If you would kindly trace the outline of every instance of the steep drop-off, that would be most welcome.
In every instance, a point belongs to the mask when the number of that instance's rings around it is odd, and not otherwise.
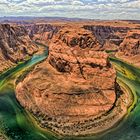
[[[2,71],[18,63],[19,62],[29,58],[32,54],[41,50],[35,45],[40,43],[44,46],[49,45],[49,58],[39,64],[21,81],[20,81],[16,87],[16,96],[21,105],[35,116],[40,125],[45,128],[49,128],[54,132],[64,135],[71,136],[94,134],[104,131],[115,125],[127,114],[127,110],[132,102],[132,97],[124,88],[120,87],[116,81],[116,73],[109,60],[109,55],[118,56],[129,62],[133,62],[138,65],[139,63],[139,25],[127,22],[118,22],[116,21],[112,23],[107,22],[99,23],[60,23],[56,24],[52,23],[40,24],[41,23],[22,25],[14,25],[4,24],[0,25],[0,43],[1,49],[0,53],[1,58],[0,63],[2,65],[1,70]]]
[[[115,55],[118,57],[126,61],[136,65],[136,66],[140,66],[140,30],[133,30],[129,31],[121,44],[120,43],[119,52]]]
[[[28,35],[28,33],[26,29],[22,26],[13,25],[5,24],[1,24],[0,27],[0,66],[1,64],[0,72],[5,71],[3,70],[7,69],[21,61],[22,61],[29,58],[33,53],[37,52],[38,48],[32,42]]]
[[[21,82],[17,85],[16,90],[16,96],[20,103],[36,117],[42,126],[42,127],[49,128],[53,131],[62,135],[84,135],[96,133],[106,130],[111,127],[119,121],[126,114],[128,106],[130,105],[131,101],[130,95],[124,92],[116,82],[116,73],[108,60],[108,54],[100,49],[101,45],[95,36],[91,32],[86,30],[82,28],[74,28],[72,29],[68,28],[64,28],[59,30],[57,34],[49,41],[49,58],[41,64],[37,65],[33,71]],[[121,102],[122,99],[125,102]]]

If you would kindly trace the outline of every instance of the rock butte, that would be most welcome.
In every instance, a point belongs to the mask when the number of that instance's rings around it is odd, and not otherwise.
[[[116,83],[116,74],[115,70],[110,63],[108,59],[109,55],[105,52],[111,51],[111,55],[117,56],[129,62],[139,59],[139,39],[140,27],[139,23],[135,23],[126,21],[106,21],[101,22],[73,22],[45,23],[41,23],[22,25],[18,26],[14,24],[14,28],[23,28],[27,34],[22,36],[23,40],[28,37],[26,47],[29,47],[28,43],[30,42],[33,49],[31,56],[35,51],[39,51],[39,48],[30,40],[34,40],[49,46],[49,57],[43,62],[35,66],[35,68],[20,82],[16,85],[16,96],[21,105],[31,112],[37,119],[42,127],[49,128],[54,132],[64,135],[85,135],[92,134],[104,131],[113,126],[126,115],[127,109],[132,101],[132,97],[122,88]],[[17,41],[21,39],[19,33],[17,36]],[[19,48],[23,49],[23,44],[19,44]],[[138,65],[139,65],[139,61],[133,61]],[[3,26],[8,26],[12,30],[10,25],[0,25]],[[8,39],[4,41],[8,43]],[[9,59],[10,63],[14,63]],[[14,43],[12,47],[16,46]],[[24,56],[19,59],[22,60]],[[6,44],[4,47],[7,49]]]

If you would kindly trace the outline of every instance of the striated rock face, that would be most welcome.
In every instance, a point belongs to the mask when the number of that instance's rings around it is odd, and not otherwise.
[[[49,62],[57,71],[62,72],[73,72],[73,73],[78,75],[79,77],[80,75],[84,77],[87,75],[84,76],[84,71],[86,71],[86,67],[84,66],[86,63],[87,67],[89,67],[94,68],[94,66],[99,68],[101,69],[105,66],[107,65],[107,54],[104,52],[98,52],[95,50],[99,50],[100,46],[100,45],[97,40],[90,32],[83,29],[79,28],[79,30],[73,29],[69,29],[65,28],[65,29],[60,30],[56,36],[52,39],[49,45],[49,49],[50,53],[48,60]]]
[[[119,49],[122,54],[126,56],[132,56],[140,54],[140,30],[132,30],[128,32],[127,35],[121,44]]]
[[[123,60],[136,65],[136,66],[140,66],[140,30],[133,30],[129,31],[121,44],[120,44],[118,53],[115,55],[118,57],[122,59],[123,59]]]
[[[139,43],[140,39],[139,35],[140,31],[139,24],[137,24],[132,22],[128,23],[130,22],[115,21],[112,21],[112,23],[105,21],[107,22],[100,23],[96,23],[88,25],[83,25],[83,28],[92,32],[93,34],[93,36],[95,36],[101,45],[100,48],[101,46],[100,50],[106,50],[106,51],[114,53],[116,56],[121,58],[122,59],[131,63],[135,63],[138,66],[140,66],[140,62],[139,47]],[[128,57],[129,55],[129,59]]]
[[[122,47],[123,41],[124,43],[127,37],[128,35],[129,37],[129,32],[136,32],[136,34],[140,31],[139,24],[123,21],[113,21],[109,22],[105,21],[104,22],[82,23],[56,23],[39,23],[28,25],[28,23],[25,27],[27,30],[31,39],[40,41],[45,44],[47,44],[52,41],[53,36],[58,35],[59,35],[58,41],[59,39],[61,40],[67,45],[71,47],[73,47],[77,45],[79,45],[84,48],[87,47],[83,45],[88,45],[88,47],[92,47],[94,44],[94,48],[96,48],[96,50],[110,50],[115,52],[120,51],[120,48],[123,52],[124,49],[121,49]],[[80,38],[80,32],[77,34],[77,33],[79,27],[81,32],[84,32],[82,33]],[[87,37],[86,36],[87,32],[91,34]],[[91,38],[95,38],[94,42],[93,40],[92,42]],[[69,38],[71,42],[68,42],[70,41],[66,38]],[[71,29],[68,31],[67,33],[67,29]],[[78,37],[75,37],[76,33]],[[131,39],[127,39],[130,42]],[[61,31],[61,35],[60,33]]]
[[[0,71],[4,71],[3,70],[8,68],[15,63],[16,63],[27,58],[29,56],[30,56],[37,51],[37,47],[33,44],[28,35],[28,33],[25,29],[25,28],[21,26],[17,26],[6,24],[1,24],[0,27],[0,65],[4,66],[2,67],[1,67]]]
[[[57,30],[49,28],[43,31],[43,27],[42,25],[35,27],[32,39],[39,41],[42,43],[48,44],[49,48],[49,56],[47,60],[37,65],[33,71],[21,82],[16,86],[16,96],[21,105],[31,112],[38,120],[43,127],[53,129],[51,130],[62,135],[84,135],[96,133],[106,130],[114,125],[126,115],[128,106],[132,103],[129,93],[119,86],[116,82],[116,73],[108,60],[108,55],[104,50],[115,50],[116,55],[122,54],[122,56],[133,55],[139,56],[139,31],[134,29],[135,27],[131,26],[113,25],[92,25],[78,24],[73,26],[67,24],[60,28],[49,38],[48,35],[52,30]]]
[[[93,32],[100,42],[102,44],[103,44],[107,41],[105,40],[109,40],[113,43],[117,45],[121,45],[120,44],[123,40],[124,37],[129,29],[128,27],[114,27],[108,26],[98,25],[94,26],[96,25],[85,25],[84,28]]]
[[[99,44],[97,40],[92,34],[92,33],[81,28],[77,29],[78,28],[73,29],[75,28],[72,29],[64,28],[58,32],[56,37],[55,38],[54,42],[57,43],[57,41],[61,41],[59,40],[63,41],[61,42],[70,47],[74,47],[78,46],[83,49],[88,48],[93,48],[98,47]]]
[[[43,41],[46,43],[48,42],[48,40],[52,39],[53,35],[55,35],[59,30],[59,29],[63,27],[62,25],[57,25],[49,24],[45,23],[47,24],[36,24],[26,25],[25,27],[27,30],[29,34],[29,37],[34,40]]]
[[[86,25],[86,23],[84,24],[76,24],[78,25],[70,24],[61,24],[63,23],[55,24],[49,24],[45,23],[41,24],[38,23],[38,24],[29,25],[25,26],[29,33],[30,37],[34,40],[38,40],[44,43],[48,43],[48,41],[52,39],[54,35],[58,33],[60,29],[62,31],[61,36],[62,40],[64,37],[66,40],[65,36],[69,36],[70,39],[70,36],[74,37],[74,31],[72,32],[73,34],[71,34],[71,31],[68,32],[70,33],[66,33],[67,28],[71,29],[71,30],[75,28],[75,34],[77,31],[76,27],[77,28],[81,30],[85,31],[85,35],[83,36],[86,36],[86,32],[85,30],[89,30],[92,34],[92,36],[94,36],[100,45],[100,50],[118,50],[118,46],[122,43],[127,34],[127,32],[131,30],[132,28],[133,27],[125,26],[127,27],[123,26],[116,25],[118,26],[113,26],[113,23],[108,25],[108,24],[103,25],[93,24]],[[71,46],[77,45],[77,43],[81,40],[76,40],[73,38],[72,42],[68,42],[72,45]],[[84,39],[81,39],[82,43],[86,44],[87,43],[82,40]],[[64,41],[66,41],[65,39]]]
[[[92,36],[90,32],[79,28],[76,33],[76,29],[68,29],[60,30],[56,37],[55,35],[49,45],[50,54],[48,59],[42,63],[36,66],[36,68],[21,82],[17,85],[16,90],[16,95],[22,106],[23,106],[31,112],[36,116],[43,127],[48,127],[54,131],[60,134],[65,135],[79,135],[90,134],[94,132],[99,132],[105,129],[106,125],[103,126],[103,123],[106,119],[105,115],[108,111],[112,109],[116,101],[115,84],[116,73],[108,61],[108,56],[105,52],[95,51],[99,44],[95,37]],[[102,116],[102,124],[101,121],[99,126],[97,123]],[[115,113],[111,116],[119,118]]]

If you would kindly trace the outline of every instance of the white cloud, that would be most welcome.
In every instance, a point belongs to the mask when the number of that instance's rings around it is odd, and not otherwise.
[[[72,5],[84,5],[84,3],[83,2],[74,0],[73,2],[72,0]]]
[[[93,18],[110,19],[140,19],[140,13],[139,15],[140,9],[140,0],[99,0],[95,2],[96,1],[90,0],[41,0],[0,0],[0,16],[16,15],[20,15],[25,16],[25,15],[34,16],[59,16],[64,17],[62,16],[69,17],[73,17],[90,18],[95,19]]]
[[[98,2],[111,2],[115,3],[119,2],[120,3],[129,2],[131,0],[98,0]]]
[[[136,0],[138,1],[132,1],[126,4],[125,6],[128,8],[140,8],[140,0]]]

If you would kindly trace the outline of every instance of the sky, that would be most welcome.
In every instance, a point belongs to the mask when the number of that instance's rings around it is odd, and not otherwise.
[[[125,19],[136,20],[140,20],[140,0],[0,0],[0,17],[7,16],[25,16],[46,17],[60,17],[77,18],[98,19],[110,19],[108,20],[115,19]]]

